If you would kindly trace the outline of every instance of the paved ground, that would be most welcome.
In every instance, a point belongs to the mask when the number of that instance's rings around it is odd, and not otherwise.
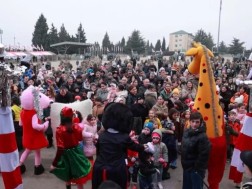
[[[24,189],[60,189],[65,188],[63,180],[62,182],[49,172],[49,170],[50,166],[55,154],[55,149],[53,148],[49,148],[51,149],[43,149],[41,155],[42,153],[42,162],[46,170],[45,173],[39,176],[35,176],[33,172],[34,170],[34,156],[35,155],[31,154],[30,155],[26,161],[25,164],[27,168],[27,172],[23,175],[23,179]],[[164,181],[163,182],[164,189],[180,189],[182,185],[182,171],[181,166],[179,160],[178,161],[178,168],[174,170],[170,170],[171,178],[171,179]],[[221,183],[221,189],[228,189],[235,188],[232,182],[228,180],[229,164],[227,164],[225,172],[225,174]],[[91,189],[91,185],[89,181],[85,186],[85,189]],[[4,189],[2,178],[0,178],[0,189]]]

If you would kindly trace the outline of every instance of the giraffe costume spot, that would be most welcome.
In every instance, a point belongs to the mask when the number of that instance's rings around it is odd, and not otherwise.
[[[226,144],[225,137],[223,132],[224,124],[224,116],[223,111],[219,103],[219,93],[217,90],[211,62],[210,61],[210,57],[214,57],[213,53],[203,45],[199,43],[194,42],[193,47],[186,52],[186,56],[194,56],[193,60],[188,67],[188,71],[193,74],[199,74],[199,80],[198,89],[193,108],[201,113],[206,124],[207,129],[206,133],[211,143],[211,149],[209,162],[208,169],[208,181],[210,189],[218,189],[220,183],[223,176],[225,167],[226,159]]]

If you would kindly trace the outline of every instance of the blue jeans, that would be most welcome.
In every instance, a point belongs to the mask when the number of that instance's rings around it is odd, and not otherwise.
[[[190,169],[192,170],[184,170],[183,173],[183,185],[182,189],[203,189],[203,180],[205,176],[205,171],[199,171],[195,172],[197,171]]]
[[[143,175],[138,174],[138,178],[139,186],[140,189],[153,189],[153,175],[145,176],[141,176]]]

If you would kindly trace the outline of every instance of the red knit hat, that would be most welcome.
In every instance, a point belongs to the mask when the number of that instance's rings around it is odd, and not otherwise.
[[[152,133],[152,138],[155,137],[161,138],[159,134],[155,132],[156,133]]]
[[[67,118],[72,118],[74,113],[72,109],[68,107],[64,107],[61,111],[61,116]]]

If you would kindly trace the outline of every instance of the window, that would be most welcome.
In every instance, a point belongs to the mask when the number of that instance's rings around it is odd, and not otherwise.
[[[175,35],[175,37],[178,37],[178,35]]]

